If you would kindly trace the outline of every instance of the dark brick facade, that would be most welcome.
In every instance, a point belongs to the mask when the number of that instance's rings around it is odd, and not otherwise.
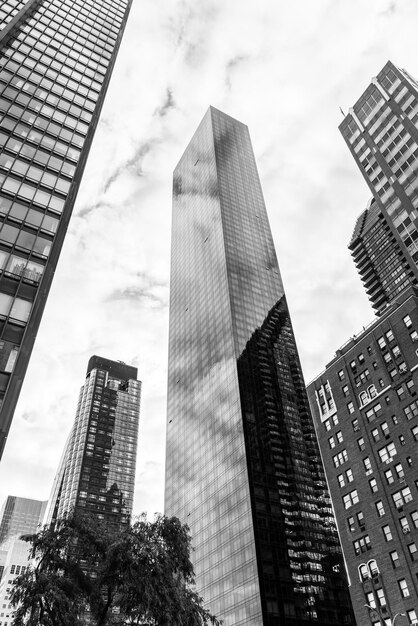
[[[418,613],[418,452],[418,291],[412,288],[402,294],[378,320],[342,347],[323,373],[308,386],[308,393],[351,584],[351,596],[358,624],[392,624],[396,614],[396,626],[415,623]]]

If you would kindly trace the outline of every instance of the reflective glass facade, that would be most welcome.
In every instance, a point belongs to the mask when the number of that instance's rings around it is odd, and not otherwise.
[[[176,515],[190,526],[195,548],[194,559],[198,588],[211,610],[228,626],[255,625],[352,624],[351,610],[338,540],[332,514],[273,242],[247,126],[210,107],[174,172],[166,475],[166,514]]]
[[[66,445],[53,487],[46,517],[47,524],[71,511],[83,511],[92,513],[100,519],[126,523],[132,511],[135,475],[141,384],[137,379],[137,369],[125,364],[94,356],[89,360],[86,381],[80,393],[75,422]]]
[[[340,126],[340,130],[357,164],[373,195],[372,210],[364,212],[357,221],[349,246],[374,309],[379,313],[407,287],[418,284],[418,83],[405,71],[388,62],[355,104]],[[388,251],[388,242],[392,244],[392,250]]]
[[[29,0],[25,2],[8,0],[0,7],[0,401],[0,455],[3,449],[32,348],[72,210],[129,10],[130,0]]]

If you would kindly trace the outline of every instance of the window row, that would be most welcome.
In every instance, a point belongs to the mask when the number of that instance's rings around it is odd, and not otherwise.
[[[43,237],[17,228],[8,224],[3,224],[0,231],[0,239],[1,241],[10,245],[15,245],[29,251],[31,251],[44,257],[48,257],[51,249],[52,241]]]

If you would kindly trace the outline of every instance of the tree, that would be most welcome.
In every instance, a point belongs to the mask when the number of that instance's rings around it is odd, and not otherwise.
[[[23,538],[32,543],[30,552],[34,564],[16,578],[11,595],[11,602],[15,609],[13,626],[80,626],[88,623],[94,626],[138,625],[159,626],[198,626],[210,624],[220,626],[221,622],[203,607],[203,600],[194,590],[194,571],[190,560],[191,540],[188,527],[174,517],[157,516],[153,522],[147,521],[146,516],[141,516],[132,526],[122,528],[100,522],[95,517],[73,516],[58,521],[34,535]]]

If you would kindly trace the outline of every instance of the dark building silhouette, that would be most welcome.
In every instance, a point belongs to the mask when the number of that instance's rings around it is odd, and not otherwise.
[[[418,83],[405,71],[388,62],[358,100],[340,125],[340,130],[361,172],[373,195],[370,205],[358,218],[349,246],[373,308],[379,314],[396,298],[401,291],[409,286],[418,284],[418,157]]]
[[[166,476],[166,515],[176,515],[190,526],[195,548],[194,559],[198,589],[213,612],[223,619],[226,626],[261,626],[353,623],[343,563],[322,467],[269,224],[247,126],[210,107],[174,172]]]
[[[85,383],[81,390],[74,424],[67,442],[55,480],[45,520],[49,523],[71,512],[79,512],[91,514],[106,522],[127,523],[132,512],[134,489],[141,385],[137,378],[137,369],[120,362],[93,356],[89,361]]]
[[[0,457],[3,450],[57,263],[114,64],[130,6],[132,0],[29,0],[25,2],[6,0],[0,8],[0,315]]]

